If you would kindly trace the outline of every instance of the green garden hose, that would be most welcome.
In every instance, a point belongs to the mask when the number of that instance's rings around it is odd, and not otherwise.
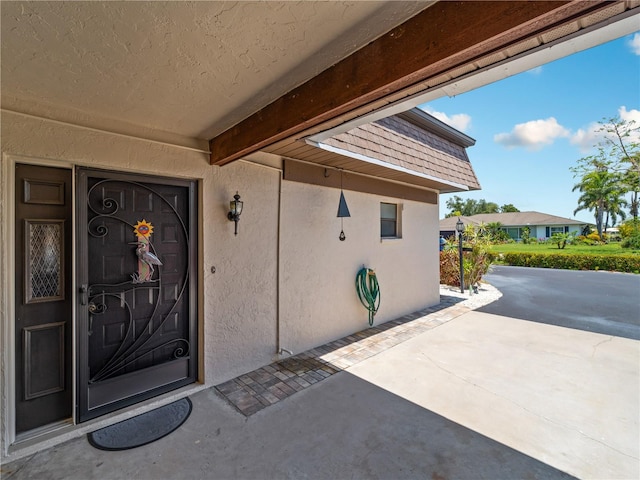
[[[380,293],[378,281],[374,271],[363,267],[358,273],[356,277],[356,288],[357,294],[363,306],[368,309],[369,315],[369,325],[373,326],[374,317],[380,305]]]

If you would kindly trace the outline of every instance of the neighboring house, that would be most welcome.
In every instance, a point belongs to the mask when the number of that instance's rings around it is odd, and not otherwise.
[[[479,214],[471,216],[451,217],[440,220],[440,234],[447,238],[455,234],[455,225],[459,218],[464,224],[477,226],[481,224],[500,223],[503,230],[514,240],[518,241],[522,239],[525,228],[529,228],[529,238],[542,239],[548,239],[555,233],[573,233],[580,234],[588,224],[581,221],[533,211],[527,212],[515,212],[484,214]]]
[[[0,198],[1,457],[13,459],[215,385],[285,357],[368,327],[367,313],[357,299],[353,281],[362,266],[376,269],[383,299],[375,320],[376,325],[439,302],[438,231],[438,194],[480,188],[465,150],[474,140],[413,107],[434,95],[454,94],[476,73],[474,83],[496,81],[495,70],[508,75],[554,59],[556,45],[570,33],[572,51],[591,46],[577,34],[626,21],[636,4],[617,7],[579,2],[490,2],[260,2],[15,2],[2,3],[2,82]],[[238,222],[230,223],[230,204],[237,192],[244,205]],[[351,217],[336,218],[341,190]],[[534,62],[503,67],[532,53]],[[614,33],[621,36],[629,27],[625,22]]]

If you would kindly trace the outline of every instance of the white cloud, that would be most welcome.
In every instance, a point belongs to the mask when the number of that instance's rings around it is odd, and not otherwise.
[[[543,68],[542,66],[538,66],[527,71],[527,73],[534,75],[539,75],[543,72]]]
[[[530,121],[525,123],[517,124],[510,133],[501,133],[494,135],[494,141],[508,148],[521,147],[525,147],[530,150],[538,150],[542,148],[546,145],[551,145],[557,138],[568,137],[570,133],[566,128],[559,124],[553,116],[547,119]]]
[[[618,109],[618,113],[621,119],[627,122],[635,121],[636,127],[640,126],[640,110],[636,109],[627,110],[626,106],[622,106]]]
[[[471,116],[465,113],[455,114],[450,116],[442,112],[437,111],[425,106],[421,107],[424,111],[441,121],[460,131],[465,132],[471,127]]]
[[[627,42],[632,52],[636,55],[640,55],[640,33],[635,33]]]
[[[599,131],[603,128],[600,122],[591,122],[588,126],[579,129],[570,136],[570,143],[578,147],[582,153],[586,153],[605,140],[606,132]],[[621,106],[618,110],[618,115],[620,119],[626,122],[634,121],[636,128],[640,126],[640,110],[635,109],[627,110],[626,106]],[[629,139],[631,141],[640,142],[640,132],[635,132],[634,137]]]
[[[570,142],[573,145],[577,146],[582,153],[586,153],[592,149],[596,145],[603,141],[604,137],[603,133],[599,131],[602,127],[598,122],[593,122],[584,128],[578,129],[575,133],[571,135]]]

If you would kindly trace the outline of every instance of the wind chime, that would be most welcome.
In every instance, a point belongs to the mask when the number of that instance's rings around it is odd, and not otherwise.
[[[341,169],[340,172],[340,184],[341,190],[338,210],[337,217],[341,219],[341,231],[339,236],[339,240],[343,242],[346,238],[343,228],[343,219],[346,217],[350,217],[350,213],[345,199],[342,187],[342,180],[343,174]]]

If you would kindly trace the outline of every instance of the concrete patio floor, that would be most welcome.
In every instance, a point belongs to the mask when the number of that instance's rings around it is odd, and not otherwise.
[[[640,342],[631,340],[478,312],[470,312],[351,369],[349,373],[481,434],[577,477],[587,479],[640,479]]]
[[[349,365],[342,365],[335,373],[267,407],[244,413],[214,388],[192,394],[193,413],[181,428],[159,441],[132,450],[110,452],[93,449],[84,436],[2,466],[2,479],[105,479],[397,479],[504,479],[531,478],[640,479],[640,412],[640,342],[460,309],[456,304],[449,318],[443,309],[413,320],[431,324],[429,328],[416,330],[416,334]],[[438,314],[438,322],[429,317]]]

